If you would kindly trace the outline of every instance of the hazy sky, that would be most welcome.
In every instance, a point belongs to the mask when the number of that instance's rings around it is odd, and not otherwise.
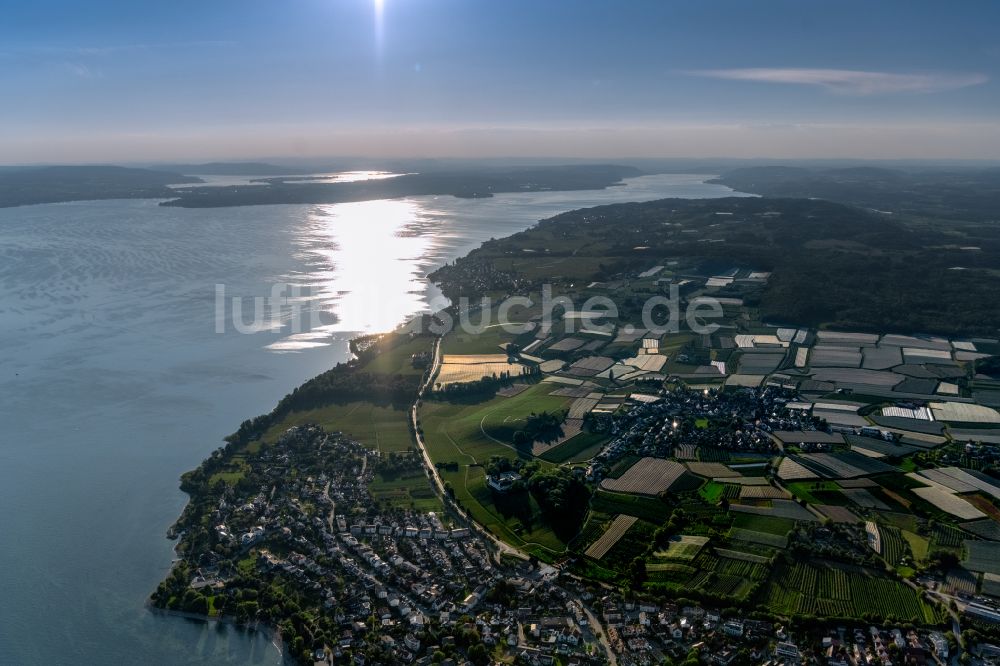
[[[7,3],[0,21],[0,163],[355,155],[386,156],[541,156],[596,157],[646,156],[1000,158],[1000,1],[878,2],[604,0],[252,0],[33,2]]]

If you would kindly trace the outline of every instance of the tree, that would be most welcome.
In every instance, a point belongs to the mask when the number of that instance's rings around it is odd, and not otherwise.
[[[484,666],[489,663],[490,659],[489,653],[486,647],[483,643],[477,643],[468,650],[468,659],[478,666]]]
[[[635,588],[640,588],[647,578],[647,573],[645,561],[642,557],[635,557],[630,564],[628,573],[631,585]]]

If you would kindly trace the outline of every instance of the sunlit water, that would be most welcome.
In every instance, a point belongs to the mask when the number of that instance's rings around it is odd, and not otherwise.
[[[321,206],[282,205],[219,209],[160,208],[154,201],[82,202],[0,210],[0,513],[0,664],[155,663],[159,664],[276,663],[280,657],[264,636],[149,613],[143,603],[170,566],[173,545],[163,535],[185,504],[177,482],[244,419],[269,410],[280,397],[311,376],[346,358],[351,332],[385,330],[424,308],[433,292],[424,275],[490,238],[507,235],[555,213],[583,206],[675,196],[696,197],[726,196],[727,188],[703,183],[704,177],[670,175],[631,179],[626,186],[593,192],[524,193],[479,200],[432,197]],[[289,316],[253,335],[240,334],[230,321],[216,334],[216,285],[224,285],[228,297],[266,297],[281,282],[307,289],[303,308],[325,314],[317,327],[296,332]]]

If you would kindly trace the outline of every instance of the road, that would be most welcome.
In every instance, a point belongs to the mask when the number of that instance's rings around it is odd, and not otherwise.
[[[482,536],[493,544],[499,552],[527,560],[529,556],[518,549],[500,540],[487,530],[479,526],[462,508],[458,506],[450,499],[445,491],[445,485],[427,450],[425,441],[419,427],[418,407],[427,390],[431,387],[441,362],[440,343],[442,338],[438,337],[435,341],[431,367],[424,382],[418,392],[417,399],[411,407],[410,414],[411,423],[417,445],[434,486],[435,490],[450,509],[458,515]]]
[[[486,529],[480,526],[460,507],[450,500],[445,491],[445,485],[427,450],[426,443],[419,427],[418,408],[425,394],[432,385],[441,363],[441,337],[436,337],[434,345],[432,363],[426,378],[418,391],[417,398],[410,410],[411,425],[417,445],[436,491],[446,505],[485,539],[492,543],[499,553],[506,554],[525,560],[529,559],[529,555],[499,539]],[[609,643],[606,630],[599,620],[583,602],[574,595],[567,592],[574,599],[579,602],[587,617],[592,632],[598,640],[612,666],[617,666],[616,656]]]

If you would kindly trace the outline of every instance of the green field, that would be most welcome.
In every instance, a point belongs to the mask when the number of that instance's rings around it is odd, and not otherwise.
[[[412,366],[411,358],[413,354],[432,351],[434,338],[427,336],[420,336],[396,345],[390,349],[381,353],[363,366],[363,371],[381,374],[397,374],[421,376],[425,368],[416,368]]]
[[[583,432],[571,438],[558,446],[543,453],[538,457],[544,460],[558,464],[569,462],[573,463],[586,461],[594,457],[603,447],[608,440],[608,436],[604,434]]]
[[[375,499],[391,507],[407,509],[424,512],[440,511],[442,507],[440,500],[433,490],[425,473],[421,472],[392,479],[385,479],[378,474],[369,485],[369,489]]]
[[[913,557],[916,562],[922,562],[926,560],[929,548],[929,542],[927,538],[913,532],[906,530],[902,530],[901,534],[908,544]]]
[[[728,498],[735,498],[740,496],[740,487],[734,484],[727,484],[714,481],[707,481],[699,490],[699,496],[710,504],[718,504],[723,497]]]
[[[265,443],[272,443],[286,430],[291,427],[308,423],[315,423],[329,431],[340,431],[350,435],[365,445],[385,453],[396,451],[404,451],[415,446],[408,424],[408,414],[406,410],[364,402],[352,402],[341,404],[332,404],[321,408],[292,412],[265,432],[262,438]]]
[[[496,397],[475,403],[459,403],[427,400],[421,404],[420,421],[429,455],[434,463],[457,463],[457,468],[441,469],[442,478],[453,487],[456,499],[478,521],[499,536],[511,543],[549,559],[564,550],[565,545],[540,518],[540,511],[534,499],[527,492],[507,496],[495,495],[485,482],[485,471],[479,465],[487,463],[492,456],[532,459],[528,446],[518,448],[513,443],[513,435],[521,421],[532,412],[557,411],[565,407],[569,398],[547,395],[554,387],[548,384],[538,384],[513,397]],[[551,465],[542,459],[542,466]]]
[[[434,462],[457,462],[463,464],[486,463],[492,455],[512,457],[531,458],[530,447],[514,447],[513,437],[518,425],[532,412],[561,410],[567,406],[569,398],[547,395],[554,387],[550,384],[537,384],[513,397],[496,397],[475,403],[462,403],[427,400],[421,406],[420,419],[429,453]]]
[[[475,335],[461,332],[457,327],[443,337],[441,345],[441,353],[461,355],[466,354],[497,354],[504,353],[499,346],[514,342],[517,336],[507,332],[498,325],[489,327],[479,334]],[[478,323],[478,319],[474,319],[473,324]]]
[[[849,500],[841,493],[838,485],[833,481],[822,481],[809,480],[784,483],[785,488],[797,498],[805,500],[808,504],[821,504],[842,506],[849,504]]]
[[[758,515],[736,512],[732,512],[733,522],[733,527],[752,531],[784,536],[794,527],[794,521],[789,519],[775,516]]]
[[[242,452],[233,455],[229,462],[225,465],[224,469],[216,472],[207,480],[210,485],[222,482],[230,485],[234,485],[242,479],[245,474],[245,470],[248,468],[245,462],[245,456]]]
[[[698,554],[708,541],[708,537],[704,537],[685,535],[680,535],[671,538],[665,550],[656,551],[653,556],[658,559],[693,560]]]

